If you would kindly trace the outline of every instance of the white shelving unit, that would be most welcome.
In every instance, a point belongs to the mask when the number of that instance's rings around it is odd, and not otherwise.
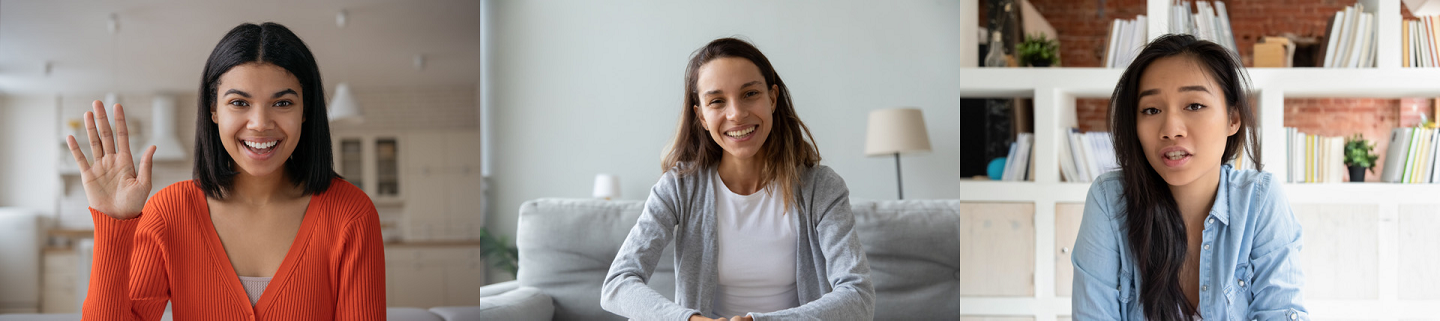
[[[1015,317],[1040,321],[1069,320],[1071,298],[1056,295],[1056,266],[1065,252],[1056,251],[1056,204],[1083,203],[1090,183],[1061,182],[1059,171],[1059,144],[1066,129],[1077,126],[1076,98],[1108,98],[1124,70],[1100,68],[975,68],[971,58],[961,70],[959,94],[962,98],[1025,97],[1034,98],[1035,170],[1034,182],[960,181],[959,200],[979,202],[1022,202],[1035,204],[1034,297],[960,297],[961,314],[966,317]],[[1401,0],[1361,0],[1368,12],[1376,13],[1378,21],[1377,67],[1349,69],[1300,68],[1247,68],[1256,100],[1265,170],[1283,178],[1285,172],[1284,98],[1354,97],[1377,98],[1440,97],[1440,68],[1401,68],[1400,38]],[[1307,298],[1306,305],[1314,319],[1352,318],[1388,321],[1433,318],[1433,307],[1440,306],[1440,294],[1422,299],[1402,299],[1398,274],[1402,246],[1413,246],[1403,242],[1401,232],[1400,217],[1414,212],[1415,205],[1432,205],[1440,209],[1440,198],[1425,196],[1440,195],[1440,184],[1337,183],[1329,184],[1284,184],[1291,204],[1373,205],[1374,209],[1358,215],[1375,225],[1373,247],[1366,249],[1377,258],[1373,265],[1364,266],[1364,271],[1375,271],[1376,292],[1357,295],[1355,299]],[[1152,40],[1167,32],[1170,0],[1147,0],[1148,31]],[[961,7],[967,13],[978,12],[978,1],[968,0]],[[1326,234],[1328,226],[1306,226],[1306,233]],[[1440,276],[1425,280],[1404,280],[1440,286]],[[1308,278],[1319,278],[1306,266]],[[1324,265],[1314,269],[1328,271]],[[1244,8],[1230,7],[1231,12]]]

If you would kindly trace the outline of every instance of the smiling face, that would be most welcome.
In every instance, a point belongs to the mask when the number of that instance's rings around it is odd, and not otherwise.
[[[1217,177],[1228,136],[1236,134],[1240,127],[1239,116],[1229,112],[1222,88],[1192,57],[1182,55],[1158,59],[1151,63],[1141,76],[1137,113],[1137,133],[1148,162],[1170,186],[1186,186],[1209,174]]]
[[[304,109],[300,81],[288,71],[276,65],[263,63],[248,63],[233,67],[218,78],[216,106],[211,107],[211,119],[216,123],[223,146],[236,163],[238,173],[254,176],[265,176],[279,173],[283,174],[285,162],[294,151],[299,141]]]
[[[700,105],[694,106],[702,124],[711,137],[725,152],[724,157],[747,159],[758,153],[769,135],[778,94],[778,86],[768,86],[758,67],[747,59],[731,57],[713,59],[698,68],[696,86]]]

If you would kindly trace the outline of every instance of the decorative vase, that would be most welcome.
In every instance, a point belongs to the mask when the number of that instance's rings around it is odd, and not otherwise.
[[[1350,177],[1350,182],[1355,183],[1364,182],[1365,172],[1367,168],[1359,166],[1348,166],[1349,173]]]

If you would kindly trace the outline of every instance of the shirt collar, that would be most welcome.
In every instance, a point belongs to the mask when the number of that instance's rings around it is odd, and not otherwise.
[[[1210,215],[1218,220],[1223,224],[1228,225],[1229,215],[1229,201],[1228,203],[1229,178],[1233,171],[1233,167],[1227,163],[1221,166],[1219,181],[1216,192],[1214,202],[1211,207]]]

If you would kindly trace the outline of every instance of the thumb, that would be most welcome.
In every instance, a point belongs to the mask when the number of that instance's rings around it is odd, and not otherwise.
[[[155,152],[157,147],[152,145],[147,150],[141,160],[138,171],[137,180],[144,185],[150,185],[151,181],[151,175],[153,164],[153,155]]]

